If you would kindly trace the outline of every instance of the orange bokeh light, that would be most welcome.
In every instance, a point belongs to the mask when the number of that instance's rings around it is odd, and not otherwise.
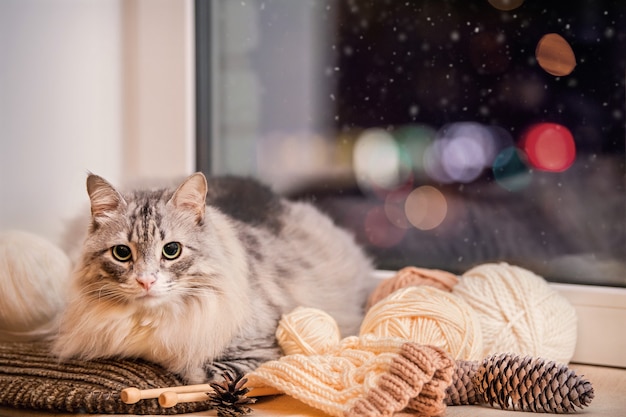
[[[530,164],[535,168],[546,171],[555,172],[561,172],[566,170],[573,164],[576,154],[576,148],[573,136],[569,129],[559,124],[553,123],[539,123],[529,128],[524,135],[521,142],[521,147],[525,153]]]
[[[415,228],[422,230],[430,230],[439,226],[446,218],[448,207],[447,201],[444,195],[437,189],[431,186],[420,186],[412,191],[407,197],[405,204],[405,213],[408,220]]]

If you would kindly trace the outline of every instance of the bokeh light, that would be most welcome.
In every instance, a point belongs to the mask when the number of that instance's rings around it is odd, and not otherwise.
[[[406,181],[410,174],[410,168],[407,168],[407,163],[406,158],[402,158],[398,147],[392,135],[384,129],[370,129],[363,132],[358,138],[353,151],[353,165],[356,178],[358,184],[362,190],[392,189]]]
[[[459,122],[445,126],[438,133],[436,141],[426,149],[424,160],[425,171],[431,178],[443,183],[457,182],[466,183],[472,182],[479,177],[486,167],[490,166],[500,146],[499,141],[501,134],[495,135],[491,129],[478,123],[470,122]]]
[[[401,127],[393,132],[393,136],[397,143],[402,154],[406,155],[410,162],[414,173],[419,175],[424,173],[424,154],[433,141],[436,135],[436,130],[428,125],[418,124]]]
[[[570,74],[574,69],[576,65],[576,59],[573,50],[567,41],[561,36],[555,33],[550,33],[543,36],[538,43],[536,49],[535,53],[538,64],[548,73],[555,76],[565,76]]]
[[[424,162],[424,169],[426,173],[431,179],[444,184],[453,182],[453,180],[447,173],[442,164],[442,155],[445,148],[445,140],[436,140],[426,149],[423,160]]]
[[[493,162],[492,171],[495,179],[498,184],[505,189],[511,191],[518,191],[529,185],[531,180],[531,174],[529,168],[524,161],[523,153],[515,147],[511,146],[501,151],[496,157]]]
[[[482,172],[486,163],[486,153],[484,149],[476,138],[469,136],[459,136],[449,140],[443,151],[442,157],[442,164],[447,174],[454,180],[459,182],[468,183],[476,179]]]
[[[420,186],[412,191],[406,198],[405,207],[405,214],[410,223],[416,228],[422,230],[430,230],[439,226],[446,218],[448,206],[445,196],[437,189],[431,186]]]
[[[383,207],[379,206],[376,206],[369,210],[365,217],[364,224],[364,231],[368,240],[372,245],[383,248],[393,247],[399,243],[403,238],[407,230],[396,227],[390,223]]]
[[[526,155],[531,165],[535,168],[546,171],[555,172],[565,171],[573,164],[576,154],[576,148],[573,136],[569,129],[559,124],[553,123],[539,123],[530,127],[523,136],[520,144]]]
[[[514,10],[515,9],[519,7],[523,4],[524,0],[488,0],[489,3],[495,8],[499,10],[506,11]]]
[[[384,209],[388,221],[396,227],[403,229],[408,229],[412,227],[405,215],[405,202],[410,190],[400,189],[389,193],[385,198]]]

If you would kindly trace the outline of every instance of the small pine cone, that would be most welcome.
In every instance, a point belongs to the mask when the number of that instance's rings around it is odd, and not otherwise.
[[[559,364],[539,358],[523,357],[511,354],[498,354],[486,358],[475,372],[474,383],[482,402],[492,405],[496,404],[503,409],[511,409],[534,412],[567,413],[575,412],[577,407],[582,408],[588,405],[594,397],[594,392],[591,383],[574,372],[565,365]]]
[[[251,398],[246,396],[250,389],[243,387],[248,380],[241,375],[234,375],[229,372],[224,372],[224,381],[220,383],[214,382],[210,384],[214,391],[207,393],[209,396],[208,402],[217,412],[218,417],[237,417],[248,414],[253,410],[248,406],[256,402],[256,398]]]
[[[474,385],[474,376],[479,365],[477,361],[467,361],[457,360],[455,372],[453,375],[452,383],[446,390],[445,404],[450,406],[459,405],[472,405],[481,403],[481,397],[478,396]]]

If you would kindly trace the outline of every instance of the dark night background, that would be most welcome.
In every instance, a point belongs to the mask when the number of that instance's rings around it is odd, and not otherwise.
[[[519,8],[506,12],[498,10],[485,1],[406,1],[379,0],[370,2],[339,1],[338,36],[338,113],[341,127],[399,126],[414,121],[424,121],[439,126],[446,123],[467,120],[506,127],[512,132],[519,132],[531,122],[553,121],[584,132],[576,136],[578,150],[593,152],[624,152],[624,80],[626,56],[625,3],[617,1],[595,1],[545,2],[527,1]],[[555,77],[540,69],[534,57],[537,42],[547,33],[558,33],[567,40],[575,53],[577,65],[573,73],[564,77]],[[538,104],[525,96],[525,90],[542,89],[544,97]],[[409,110],[417,104],[419,112],[413,116]]]
[[[475,178],[465,181],[444,181],[414,164],[407,179],[393,188],[375,190],[362,186],[355,171],[332,179],[330,173],[290,191],[290,196],[308,199],[333,216],[337,223],[352,230],[382,269],[394,269],[409,265],[445,269],[459,274],[480,263],[505,261],[525,267],[553,281],[626,286],[625,99],[626,53],[626,3],[617,0],[527,1],[514,10],[502,11],[492,5],[506,0],[461,1],[457,0],[342,0],[289,2],[267,0],[243,4],[256,9],[258,37],[247,57],[263,91],[249,100],[260,102],[259,133],[262,138],[281,128],[309,150],[310,138],[298,138],[298,122],[290,119],[289,100],[299,101],[283,87],[282,79],[298,80],[302,66],[290,64],[308,54],[294,39],[305,39],[295,21],[324,28],[323,36],[308,27],[302,33],[319,35],[307,71],[314,76],[301,82],[320,86],[317,106],[322,113],[312,115],[320,137],[346,159],[350,158],[363,133],[378,128],[392,136],[400,150],[409,148],[425,161],[431,157],[419,148],[419,135],[430,131],[433,144],[463,122],[487,128],[501,140],[498,151],[513,150],[502,166],[490,161]],[[573,136],[576,155],[573,164],[561,172],[550,172],[530,165],[521,140],[529,128],[544,121],[564,126]],[[426,185],[438,190],[447,204],[445,220],[435,228],[400,227],[404,220],[392,218],[386,210],[390,207],[402,218],[408,193]],[[572,73],[558,77],[547,73],[534,57],[539,40],[548,33],[560,34],[573,50],[577,64]],[[280,153],[275,142],[256,142],[278,173],[285,159],[292,164],[307,151]]]
[[[624,128],[626,51],[625,4],[618,1],[527,2],[513,11],[499,11],[486,1],[339,1],[333,62],[339,69],[330,75],[336,78],[337,94],[327,117],[339,132],[378,127],[393,131],[416,122],[439,128],[453,122],[470,121],[504,128],[516,142],[529,124],[552,121],[568,127],[575,137],[577,162],[565,173],[532,172],[532,184],[514,194],[495,185],[492,171],[487,169],[480,178],[469,184],[442,184],[422,178],[412,186],[430,183],[445,193],[453,221],[429,231],[409,229],[396,245],[372,244],[367,228],[394,229],[382,219],[363,228],[369,213],[385,204],[382,196],[363,195],[355,189],[327,189],[312,196],[342,224],[352,228],[383,268],[396,268],[410,264],[462,272],[479,263],[503,260],[525,266],[555,281],[587,280],[612,285],[626,285],[623,277],[626,248],[623,223],[626,210],[624,187],[625,132]],[[572,74],[561,77],[550,75],[539,66],[535,57],[537,42],[547,33],[559,33],[573,49],[577,64]]]

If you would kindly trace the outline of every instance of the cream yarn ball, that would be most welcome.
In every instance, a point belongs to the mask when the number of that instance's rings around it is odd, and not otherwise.
[[[363,320],[360,331],[360,335],[371,334],[378,337],[397,337],[425,345],[431,345],[442,348],[456,359],[469,360],[475,360],[482,359],[483,346],[479,319],[470,306],[461,298],[451,293],[429,286],[418,286],[399,289],[372,306]]]
[[[8,231],[0,233],[0,341],[23,341],[43,339],[55,331],[54,320],[64,306],[64,297],[71,270],[70,260],[62,250],[44,238],[24,231]]]
[[[562,296],[549,286],[543,278],[525,269],[504,263],[479,265],[463,274],[459,284],[453,288],[453,293],[462,298],[477,312],[481,325],[484,349],[482,355],[486,357],[491,354],[508,352],[540,357],[562,363],[568,363],[573,356],[577,335],[577,317],[574,307]]]
[[[339,328],[334,318],[325,312],[316,308],[304,307],[298,307],[289,313],[284,315],[279,322],[276,332],[276,338],[283,351],[286,355],[295,354],[303,354],[307,355],[322,354],[338,344],[341,340],[341,336]]]

